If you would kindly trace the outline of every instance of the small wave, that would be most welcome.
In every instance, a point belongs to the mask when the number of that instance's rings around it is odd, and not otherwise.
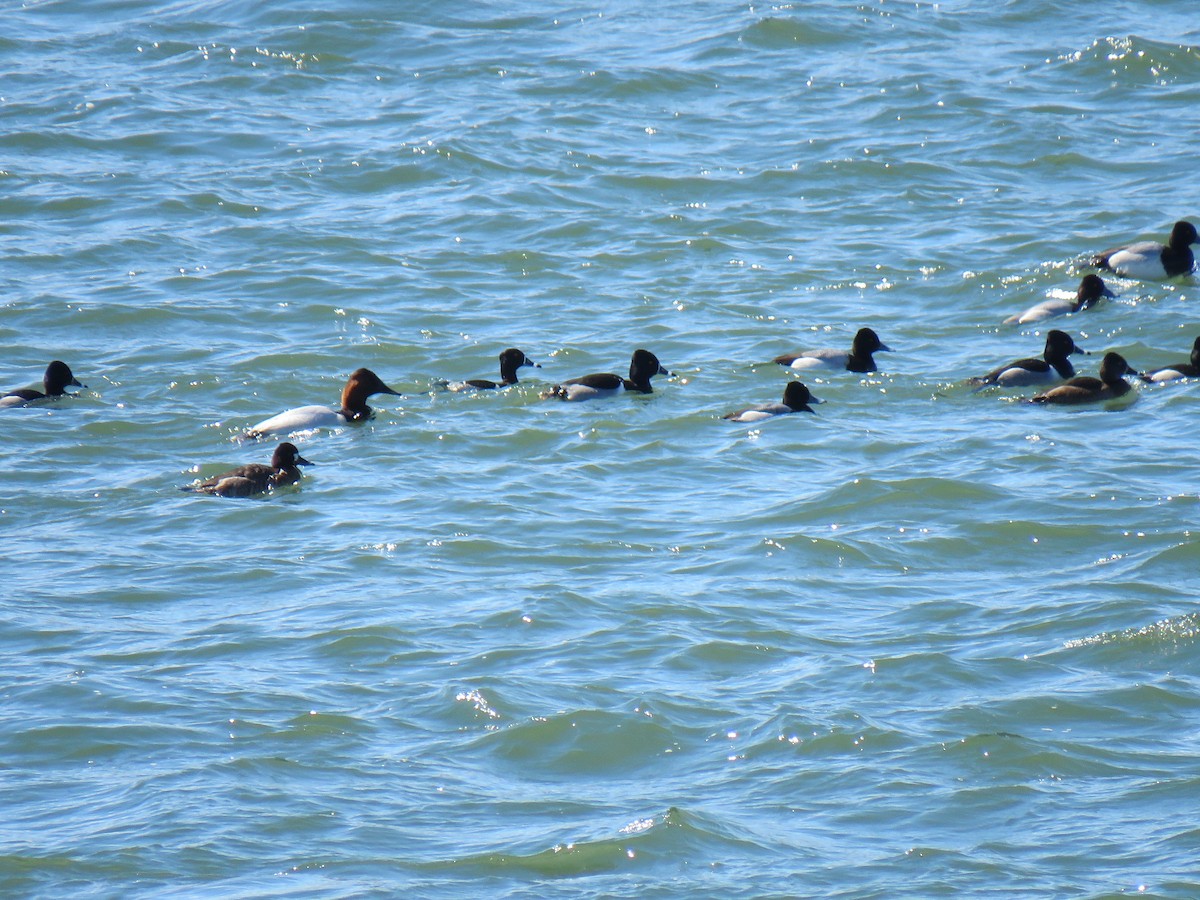
[[[661,94],[687,94],[711,86],[713,78],[708,74],[668,68],[597,70],[589,73],[582,86],[617,99],[641,98]],[[553,95],[561,92],[561,88],[556,85],[550,87],[534,84],[523,90],[532,95]],[[573,88],[581,86],[577,83]]]
[[[1000,783],[970,790],[971,794],[982,797],[981,792],[993,791],[1006,796],[1031,790],[1039,783],[1055,783],[1064,779],[1114,777],[1128,772],[1125,767],[1115,764],[1113,757],[1103,749],[1092,748],[1086,741],[1044,740],[1006,732],[970,734],[958,740],[943,742],[935,752],[940,756],[939,766],[965,773],[973,773],[970,778],[983,774]],[[1041,698],[1042,706],[1047,702],[1047,698]]]
[[[1098,39],[1086,48],[1058,57],[1058,62],[1068,65],[1080,65],[1090,69],[1101,69],[1122,83],[1144,83],[1164,85],[1193,84],[1200,78],[1200,48],[1151,40],[1135,35],[1125,37],[1106,37]]]
[[[1147,625],[1133,627],[1116,631],[1103,632],[1065,642],[1064,648],[1069,650],[1090,647],[1113,645],[1127,645],[1157,648],[1178,649],[1182,646],[1194,644],[1200,633],[1200,614],[1186,614],[1165,619]]]
[[[797,18],[766,17],[757,21],[742,33],[742,39],[753,45],[768,48],[776,48],[800,46],[805,47],[825,47],[843,44],[853,39],[853,32],[849,29],[838,31],[821,29]]]
[[[511,874],[528,873],[545,877],[572,877],[665,864],[675,867],[684,862],[710,866],[714,861],[732,857],[767,856],[772,852],[770,845],[740,828],[711,817],[672,807],[662,813],[633,819],[608,836],[554,844],[548,848],[529,852],[484,852],[431,864],[428,868],[436,870],[456,869],[483,870],[491,874]]]
[[[476,742],[475,748],[525,768],[534,768],[545,776],[554,775],[577,778],[584,773],[630,773],[655,762],[665,754],[676,752],[680,747],[670,729],[646,716],[598,710],[581,710],[532,719],[499,731],[488,732]]]
[[[786,657],[786,653],[781,649],[760,644],[728,640],[711,640],[689,645],[669,658],[665,664],[672,668],[684,671],[705,672],[711,675],[719,673],[729,676],[743,671],[755,672]]]

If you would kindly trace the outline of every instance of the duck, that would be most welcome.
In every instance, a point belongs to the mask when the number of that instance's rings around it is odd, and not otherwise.
[[[1074,299],[1051,298],[1034,305],[1022,313],[1011,316],[1004,320],[1004,324],[1028,324],[1063,315],[1079,312],[1092,307],[1102,298],[1111,298],[1115,296],[1098,274],[1090,273],[1082,277]]]
[[[1099,370],[1099,378],[1088,376],[1078,376],[1070,379],[1064,383],[1032,398],[1032,402],[1047,404],[1079,404],[1109,401],[1124,396],[1132,390],[1130,384],[1124,380],[1123,375],[1139,375],[1119,353],[1109,351],[1103,358]]]
[[[9,392],[0,397],[0,408],[14,408],[23,407],[40,400],[57,398],[66,395],[65,387],[77,387],[86,389],[86,385],[81,384],[75,377],[67,364],[59,360],[55,360],[48,364],[43,377],[44,392],[33,389],[21,389]]]
[[[891,348],[881,342],[875,331],[867,326],[858,330],[849,351],[843,351],[832,349],[816,349],[778,356],[772,362],[798,370],[809,369],[843,370],[859,373],[870,373],[877,370],[872,354],[880,351],[891,352]]]
[[[1014,387],[1041,384],[1074,377],[1076,372],[1069,359],[1070,354],[1089,352],[1077,346],[1068,334],[1059,330],[1051,330],[1047,335],[1042,358],[1029,358],[1017,360],[997,368],[985,375],[970,379],[970,383],[982,386]]]
[[[799,412],[816,413],[809,404],[819,404],[823,402],[811,394],[809,388],[800,381],[791,381],[786,387],[781,402],[759,405],[726,414],[723,419],[741,423],[759,422],[773,417]]]
[[[672,373],[667,370],[653,353],[644,349],[636,349],[632,356],[628,379],[609,373],[591,374],[568,380],[554,386],[542,394],[543,399],[554,398],[570,401],[579,401],[612,396],[624,391],[646,394],[652,393],[651,378],[657,374],[670,377]]]
[[[189,486],[184,486],[181,490],[224,497],[249,497],[265,494],[277,487],[299,483],[302,474],[297,466],[310,466],[314,464],[301,456],[296,446],[288,441],[278,444],[273,453],[270,465],[256,463],[244,465]]]
[[[1200,376],[1200,337],[1197,337],[1193,344],[1190,356],[1190,361],[1186,363],[1179,363],[1145,373],[1140,377],[1147,382],[1156,383]]]
[[[371,369],[359,368],[352,373],[343,388],[340,409],[317,405],[306,406],[290,409],[260,422],[248,430],[243,436],[247,438],[260,438],[273,433],[291,433],[316,429],[322,427],[334,427],[368,420],[374,413],[366,402],[369,397],[381,393],[402,396],[399,392],[389,388]]]
[[[541,368],[540,364],[531,360],[520,350],[516,348],[509,348],[499,354],[499,359],[501,380],[497,383],[486,379],[474,379],[447,384],[449,390],[459,392],[474,390],[492,390],[518,383],[517,369],[523,366]]]
[[[1190,274],[1195,268],[1195,258],[1190,246],[1198,241],[1197,229],[1191,222],[1181,220],[1175,223],[1166,244],[1150,241],[1139,242],[1103,252],[1094,256],[1091,261],[1094,266],[1125,276],[1141,279],[1165,279]]]

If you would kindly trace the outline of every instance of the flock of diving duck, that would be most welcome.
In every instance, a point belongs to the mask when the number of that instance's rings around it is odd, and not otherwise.
[[[1126,374],[1157,382],[1200,376],[1200,336],[1193,344],[1189,361],[1139,374],[1118,352],[1105,353],[1097,377],[1077,376],[1068,357],[1081,351],[1067,333],[1053,329],[1047,333],[1043,357],[1017,360],[969,380],[980,388],[995,386],[1006,388],[1057,384],[1031,398],[1031,402],[1045,404],[1101,403],[1121,397],[1131,390]],[[365,421],[374,414],[366,400],[377,394],[400,395],[369,369],[361,368],[352,373],[343,389],[340,408],[315,405],[293,408],[254,425],[241,437],[255,439]],[[1192,273],[1196,264],[1191,247],[1198,240],[1197,230],[1189,221],[1176,222],[1166,245],[1145,240],[1091,257],[1089,264],[1125,277],[1162,280]],[[301,480],[300,466],[313,465],[287,440],[276,447],[269,465],[254,463],[184,486],[184,490],[226,497],[257,496]],[[628,379],[613,373],[590,374],[556,383],[541,395],[545,399],[580,401],[630,392],[650,394],[652,377],[671,374],[648,349],[636,349],[632,356]],[[859,329],[849,350],[816,349],[778,356],[771,361],[795,371],[830,370],[870,373],[876,370],[873,353],[890,350],[870,327]],[[1028,324],[1089,308],[1102,298],[1114,296],[1098,275],[1084,275],[1074,300],[1048,300],[1006,320],[1006,324]],[[811,405],[821,403],[800,380],[790,380],[779,403],[763,404],[727,413],[723,419],[749,424],[796,412],[814,412]],[[67,394],[67,387],[84,388],[64,361],[51,361],[43,378],[43,391],[20,389],[0,396],[0,409],[53,401]],[[517,384],[519,367],[541,367],[517,348],[509,348],[500,353],[500,381],[480,379],[445,384],[452,391],[493,390]]]

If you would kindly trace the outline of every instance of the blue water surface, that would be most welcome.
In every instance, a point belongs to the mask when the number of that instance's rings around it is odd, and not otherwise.
[[[1200,327],[1195,277],[1156,282],[1105,276],[1116,297],[1053,323],[1005,326],[1003,319],[1049,297],[1072,297],[1091,254],[1136,239],[1164,240],[1175,220],[1199,217],[1200,22],[1192,2],[834,3],[534,4],[171,2],[45,0],[0,15],[0,387],[36,387],[49,360],[64,359],[87,388],[55,402],[0,412],[0,652],[0,895],[105,897],[1199,897],[1200,697],[1195,384],[1138,385],[1127,403],[1070,410],[1023,403],[1034,391],[974,390],[965,379],[1041,350],[1048,328],[1061,327],[1093,355],[1072,358],[1085,375],[1112,349],[1143,370],[1185,360]],[[365,365],[402,395],[376,395],[370,422],[292,436],[312,466],[301,484],[260,500],[215,499],[178,488],[246,462],[268,462],[274,443],[236,440],[253,423],[290,406],[337,403],[349,373]],[[625,372],[634,348],[650,348],[672,372],[646,394],[571,405],[540,398],[551,384],[590,372]],[[793,373],[769,362],[780,353],[849,343],[867,325],[889,345],[876,373]],[[723,421],[725,412],[776,400],[800,376],[824,404],[751,427]],[[497,376],[497,354],[514,345],[542,364],[505,391],[451,394],[446,381]]]

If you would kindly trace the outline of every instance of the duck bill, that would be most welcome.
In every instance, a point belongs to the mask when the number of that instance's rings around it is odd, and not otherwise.
[[[300,466],[314,466],[315,464],[300,456],[297,456],[294,462],[295,465]]]

